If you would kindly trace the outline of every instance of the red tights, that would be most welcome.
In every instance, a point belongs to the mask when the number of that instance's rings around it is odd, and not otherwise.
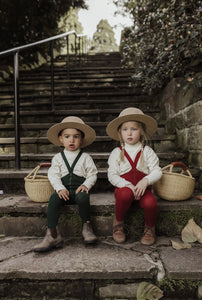
[[[131,189],[127,187],[122,187],[124,188],[116,188],[115,190],[116,206],[116,217],[117,221],[121,222],[124,221],[125,216],[131,205],[134,200],[134,195]],[[142,197],[139,201],[137,201],[141,208],[143,207],[146,226],[147,226],[151,227],[155,225],[156,220],[158,211],[157,203],[155,198],[151,190],[147,189]]]

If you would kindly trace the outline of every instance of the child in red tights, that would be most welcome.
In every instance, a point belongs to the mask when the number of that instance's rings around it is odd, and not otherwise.
[[[112,139],[120,141],[121,146],[114,149],[111,153],[108,162],[109,166],[108,171],[108,178],[110,182],[115,188],[115,192],[116,206],[115,210],[116,216],[113,223],[113,238],[118,243],[123,243],[126,238],[124,230],[124,219],[133,201],[138,201],[140,207],[144,209],[145,225],[145,229],[141,241],[142,244],[147,245],[152,245],[155,241],[155,225],[158,209],[156,200],[151,190],[151,185],[160,179],[162,175],[161,169],[159,166],[159,159],[151,147],[145,145],[145,140],[150,136],[154,134],[157,128],[157,123],[153,118],[143,113],[140,109],[131,107],[123,110],[118,117],[109,123],[107,127],[107,133]]]

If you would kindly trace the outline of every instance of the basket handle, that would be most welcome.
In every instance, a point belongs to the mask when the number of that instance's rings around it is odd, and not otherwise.
[[[26,177],[26,178],[30,178],[32,174],[33,174],[32,180],[33,179],[34,180],[37,174],[37,173],[41,167],[50,167],[51,165],[51,163],[41,163],[31,171]]]
[[[182,162],[172,162],[172,163],[162,168],[162,171],[167,169],[170,168],[169,171],[171,173],[172,173],[173,167],[176,166],[180,166],[182,169],[181,174],[182,174],[186,171],[188,173],[189,177],[193,178],[191,174],[186,165]]]
[[[184,170],[182,171],[187,171],[187,166],[182,162],[173,162],[170,164],[174,167],[175,166],[179,166]]]
[[[50,167],[51,165],[51,163],[40,163],[39,166],[42,167]]]

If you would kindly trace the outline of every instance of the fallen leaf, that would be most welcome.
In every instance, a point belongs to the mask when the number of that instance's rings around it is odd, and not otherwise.
[[[141,282],[138,287],[137,294],[137,300],[157,300],[163,297],[163,292],[156,286],[150,283],[146,282]]]
[[[176,241],[171,240],[172,246],[174,249],[179,250],[184,249],[191,248],[191,245],[187,243],[176,242]]]
[[[182,236],[182,240],[187,243],[190,243],[198,241],[200,243],[202,243],[202,230],[195,222],[193,218],[189,220],[187,224],[182,231],[181,236]]]

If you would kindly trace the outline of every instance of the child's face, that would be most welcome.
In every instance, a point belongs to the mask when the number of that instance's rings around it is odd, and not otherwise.
[[[120,131],[123,142],[128,144],[133,145],[140,141],[141,133],[142,132],[140,124],[134,121],[128,121],[130,122],[126,122],[121,125]]]
[[[60,142],[61,142],[67,151],[74,151],[81,147],[80,146],[83,140],[81,132],[76,129],[70,128],[66,129],[64,129],[59,137]]]

